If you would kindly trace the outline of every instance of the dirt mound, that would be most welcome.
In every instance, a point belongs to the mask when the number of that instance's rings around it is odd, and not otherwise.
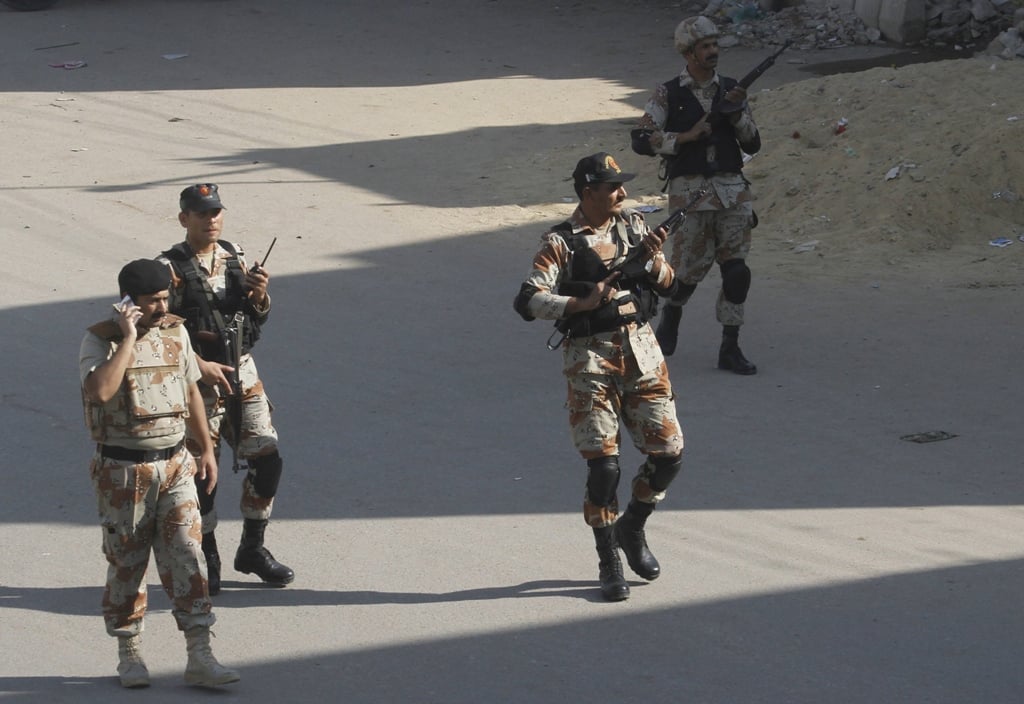
[[[770,256],[780,268],[808,269],[807,259],[817,259],[817,268],[834,274],[843,267],[855,274],[916,269],[954,284],[1018,284],[1024,258],[1024,224],[1024,149],[1024,63],[989,58],[946,61],[815,78],[752,94],[752,104],[765,147],[745,168],[758,200],[757,257]],[[1001,237],[1013,243],[1000,249],[989,243]]]

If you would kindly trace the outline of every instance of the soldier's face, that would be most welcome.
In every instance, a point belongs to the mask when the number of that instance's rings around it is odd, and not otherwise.
[[[186,230],[186,239],[191,247],[198,252],[206,250],[217,242],[222,232],[224,215],[222,209],[216,208],[200,212],[188,210],[179,213],[179,221]]]
[[[712,70],[717,66],[719,55],[718,39],[714,37],[710,37],[697,42],[689,53],[689,58],[696,66],[705,70]]]
[[[143,328],[152,328],[158,326],[161,320],[165,317],[168,312],[169,291],[166,290],[152,294],[139,295],[135,300],[135,303],[139,308],[142,314],[136,325]]]
[[[599,183],[588,187],[594,208],[597,214],[606,216],[617,215],[621,212],[627,193],[622,183]]]

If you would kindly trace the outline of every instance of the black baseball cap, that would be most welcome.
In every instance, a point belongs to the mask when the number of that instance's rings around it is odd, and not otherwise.
[[[623,172],[613,157],[606,152],[600,152],[584,158],[579,161],[573,174],[573,178],[576,185],[585,185],[595,183],[622,183],[632,180],[637,175]]]
[[[224,207],[219,198],[217,185],[209,183],[191,185],[181,192],[179,203],[181,211],[189,211],[202,212],[214,209],[223,209]]]

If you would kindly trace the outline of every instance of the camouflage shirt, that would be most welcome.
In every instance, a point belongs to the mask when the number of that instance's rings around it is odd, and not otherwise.
[[[634,323],[614,331],[566,340],[564,346],[565,374],[585,373],[616,373],[621,369],[624,355],[635,356],[642,372],[652,371],[662,362],[663,357],[648,323],[638,325]],[[572,252],[562,231],[555,229],[543,234],[540,248],[534,257],[531,271],[525,282],[534,292],[527,303],[528,312],[537,319],[554,320],[562,318],[571,297],[557,293],[560,284],[567,276],[571,266]],[[588,223],[578,207],[569,219],[573,235],[583,235],[588,246],[596,252],[606,266],[611,267],[620,263],[631,249],[624,235],[627,224],[634,232],[645,233],[648,229],[641,214],[624,209],[622,218],[615,218],[606,230],[597,232]],[[651,269],[652,284],[656,290],[668,290],[676,276],[660,251]],[[629,295],[620,291],[618,295]]]

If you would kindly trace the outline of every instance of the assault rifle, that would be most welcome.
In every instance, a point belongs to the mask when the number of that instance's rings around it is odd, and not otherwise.
[[[618,265],[607,269],[594,253],[594,262],[589,262],[596,268],[604,269],[602,279],[618,272],[619,276],[615,282],[620,290],[628,289],[642,283],[650,273],[644,260],[645,249],[636,246],[633,251]],[[583,311],[555,321],[555,329],[546,343],[549,350],[555,350],[585,324],[591,311]],[[685,218],[690,211],[706,198],[708,192],[702,188],[686,205],[673,211],[667,219],[651,230],[665,229],[669,235]],[[588,281],[565,281],[559,287],[559,293],[576,297],[586,297],[592,292],[596,284]],[[561,335],[556,341],[555,336]],[[584,251],[593,253],[589,249]]]
[[[780,55],[792,44],[792,40],[786,40],[780,49],[765,59],[738,81],[737,85],[746,89],[772,66]],[[636,128],[631,131],[631,147],[635,153],[647,156],[657,156],[649,141],[653,131],[646,128]],[[722,98],[709,114],[708,121],[710,122],[735,113],[746,107],[746,101],[736,103]],[[663,154],[663,160],[673,158]]]
[[[229,376],[229,381],[231,388],[231,395],[226,399],[225,409],[226,419],[230,424],[233,442],[233,457],[232,470],[237,473],[240,469],[239,460],[239,450],[241,443],[242,426],[243,392],[240,374],[240,368],[242,352],[242,338],[245,315],[240,311],[235,313],[230,324],[225,327],[222,333],[224,348],[227,360],[233,369]]]
[[[738,81],[738,86],[746,89],[770,68],[772,67],[779,56],[792,44],[792,40],[786,40],[780,49],[765,59],[751,71]],[[712,111],[712,118],[717,114],[725,115],[729,115],[743,109],[746,105],[746,101],[738,103],[726,100],[724,97]]]

